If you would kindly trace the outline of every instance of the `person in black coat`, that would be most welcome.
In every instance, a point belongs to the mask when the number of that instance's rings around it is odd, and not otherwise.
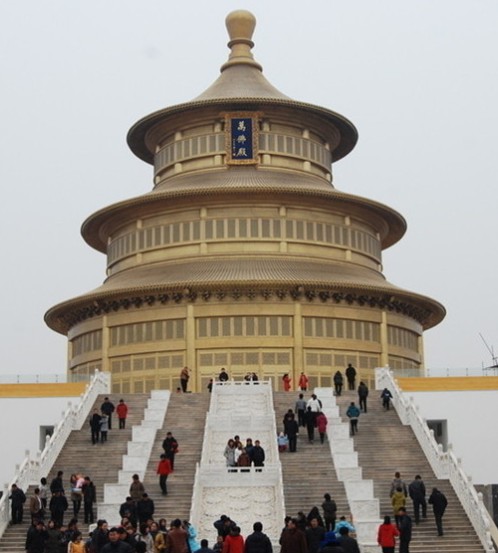
[[[261,447],[260,442],[259,440],[255,440],[254,446],[251,451],[251,460],[254,464],[254,466],[259,467],[260,467],[264,466],[265,456],[265,452],[263,448]]]
[[[358,389],[359,405],[360,409],[364,411],[366,414],[367,410],[367,399],[369,391],[368,387],[364,382],[360,382]]]
[[[119,513],[121,518],[128,518],[131,523],[136,527],[137,519],[137,515],[136,504],[132,497],[128,496],[125,502],[120,505]]]
[[[60,491],[64,494],[63,477],[63,471],[58,471],[56,477],[52,479],[50,486],[50,490],[53,495],[55,492]]]
[[[408,516],[405,508],[400,508],[398,511],[398,527],[400,534],[399,553],[409,553],[409,544],[411,540],[412,534],[412,522],[410,517]]]
[[[320,543],[324,540],[326,531],[324,527],[319,525],[318,518],[314,517],[309,521],[309,527],[305,531],[308,553],[317,553],[320,548]]]
[[[342,373],[338,370],[334,375],[333,379],[335,391],[336,396],[341,396],[343,385],[343,377]]]
[[[82,488],[83,499],[84,507],[84,519],[85,523],[94,524],[94,518],[93,505],[96,501],[96,490],[95,486],[91,480],[90,477],[86,476],[83,483]]]
[[[272,553],[272,545],[270,540],[267,535],[262,532],[263,526],[261,522],[255,522],[253,525],[254,532],[247,537],[245,543],[244,553]]]
[[[308,438],[309,443],[313,443],[314,439],[315,423],[316,417],[310,406],[308,406],[306,411],[304,415],[304,419],[307,430]]]
[[[26,538],[25,549],[27,553],[44,553],[45,549],[45,545],[48,539],[48,533],[44,525],[43,521],[38,520],[32,525],[28,531]]]
[[[94,409],[93,413],[90,418],[89,425],[90,423],[92,444],[96,445],[99,441],[100,425],[101,419],[101,415],[99,414],[97,409]]]
[[[11,506],[12,524],[18,524],[22,523],[23,517],[23,506],[26,500],[26,497],[22,489],[17,486],[16,484],[12,484],[11,491],[9,498],[11,501]]]
[[[447,506],[447,500],[444,494],[436,488],[434,487],[428,502],[432,505],[437,528],[438,534],[439,536],[443,536],[442,518]]]
[[[353,367],[351,363],[349,363],[348,366],[345,371],[346,376],[348,383],[348,389],[350,390],[354,390],[355,388],[356,369]]]
[[[162,443],[162,447],[165,453],[166,457],[170,462],[172,471],[174,469],[174,464],[175,456],[179,448],[178,442],[171,432],[167,432],[166,437]]]
[[[292,416],[284,419],[284,432],[287,436],[289,444],[289,452],[296,452],[297,441],[297,437],[299,430],[298,422],[295,419],[294,413]]]
[[[101,413],[107,415],[108,419],[108,429],[111,430],[112,426],[112,413],[114,412],[115,408],[114,404],[110,401],[109,397],[105,397],[103,402],[101,406]]]
[[[66,498],[61,491],[56,491],[52,496],[49,504],[49,508],[51,513],[51,517],[59,528],[63,525],[64,512],[68,509],[68,503]]]
[[[342,526],[339,530],[339,542],[345,553],[360,553],[360,551],[357,540],[349,536],[349,530],[346,526]]]
[[[420,475],[416,475],[414,480],[409,484],[408,489],[409,495],[413,502],[414,513],[415,523],[418,524],[420,520],[420,506],[422,509],[422,517],[427,519],[427,511],[426,492],[425,485]]]
[[[144,493],[141,500],[137,504],[137,511],[138,517],[140,524],[146,523],[149,519],[153,519],[153,516],[155,508],[153,500],[149,497],[147,493]]]

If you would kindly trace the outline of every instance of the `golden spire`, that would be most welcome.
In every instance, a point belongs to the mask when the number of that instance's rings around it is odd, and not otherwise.
[[[228,61],[220,68],[222,72],[227,68],[236,65],[250,65],[262,71],[262,66],[254,60],[251,50],[254,45],[252,38],[256,23],[256,19],[251,12],[244,10],[236,10],[227,15],[225,22],[230,39],[228,46],[231,50]]]

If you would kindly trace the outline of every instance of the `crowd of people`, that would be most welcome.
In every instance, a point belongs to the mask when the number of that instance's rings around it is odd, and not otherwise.
[[[253,442],[252,438],[247,438],[245,445],[241,441],[240,437],[237,435],[229,439],[223,453],[227,467],[249,467],[252,465],[256,467],[263,467],[265,459],[265,452],[258,439]]]
[[[422,478],[418,473],[408,487],[401,477],[400,472],[395,472],[391,485],[390,492],[391,504],[393,509],[394,523],[391,523],[391,516],[385,516],[384,522],[378,529],[378,544],[382,547],[383,553],[394,553],[395,543],[396,538],[399,538],[399,553],[408,553],[412,534],[412,519],[407,513],[407,503],[409,497],[412,501],[415,524],[419,525],[422,519],[427,519],[427,504],[432,505],[438,536],[443,536],[443,528],[442,519],[448,503],[445,495],[441,491],[434,487],[428,501],[426,497],[426,489]]]
[[[99,409],[94,409],[91,415],[90,414],[89,424],[91,432],[91,440],[93,445],[107,442],[108,435],[108,431],[112,429],[112,418],[114,412],[116,412],[118,419],[118,425],[119,429],[125,429],[126,425],[126,421],[128,414],[128,407],[123,398],[121,399],[116,407],[108,397],[105,397],[104,401]]]
[[[42,478],[39,485],[34,489],[33,494],[29,499],[28,505],[31,521],[31,525],[27,533],[25,548],[28,553],[64,553],[68,551],[78,553],[78,546],[72,546],[72,542],[82,542],[83,538],[78,528],[78,517],[83,506],[84,520],[85,524],[94,524],[94,506],[96,502],[96,491],[95,486],[90,477],[74,473],[70,477],[66,488],[63,479],[64,472],[59,470],[48,486],[47,478]],[[12,524],[22,524],[24,513],[24,505],[27,501],[25,494],[15,483],[11,489]],[[70,510],[70,503],[72,507],[72,519],[65,525],[64,520],[66,512]]]

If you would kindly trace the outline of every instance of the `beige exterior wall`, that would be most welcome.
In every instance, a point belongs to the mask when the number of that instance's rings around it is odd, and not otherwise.
[[[70,361],[70,372],[89,374],[96,368],[105,367],[112,373],[114,392],[138,392],[158,388],[177,389],[181,368],[187,364],[191,370],[190,390],[205,391],[209,379],[217,376],[221,367],[225,367],[232,378],[241,379],[248,371],[255,372],[261,378],[273,378],[276,389],[281,389],[281,376],[288,371],[296,383],[302,369],[307,373],[313,385],[328,386],[335,371],[344,369],[350,362],[368,379],[385,358],[408,367],[420,367],[422,359],[419,347],[422,328],[410,318],[389,314],[385,317],[379,309],[324,305],[281,300],[253,301],[241,299],[230,302],[213,300],[176,306],[135,308],[79,324],[71,333],[73,357]],[[386,318],[388,342],[382,345],[382,322]],[[108,335],[108,347],[102,348],[102,335]]]

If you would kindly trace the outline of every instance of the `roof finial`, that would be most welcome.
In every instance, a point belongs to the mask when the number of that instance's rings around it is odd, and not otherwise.
[[[234,65],[250,65],[262,71],[262,66],[254,60],[251,50],[254,45],[251,39],[256,25],[256,20],[254,16],[251,12],[244,10],[237,10],[228,14],[225,21],[230,39],[228,46],[231,50],[228,61],[221,67],[221,72],[227,68]]]

